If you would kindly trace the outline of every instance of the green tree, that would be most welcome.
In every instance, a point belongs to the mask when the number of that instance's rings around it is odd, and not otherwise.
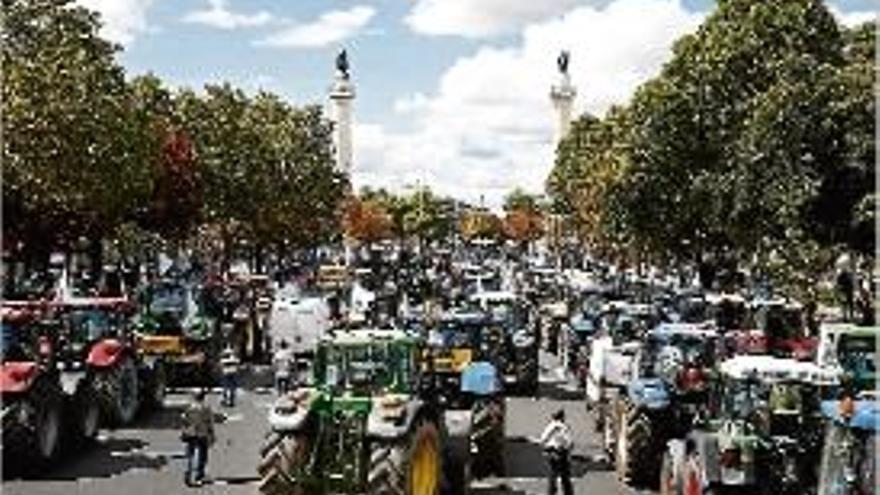
[[[4,235],[23,244],[27,250],[40,251],[71,242],[85,235],[95,244],[116,226],[136,214],[152,192],[153,164],[160,144],[150,130],[149,116],[134,104],[121,67],[113,60],[117,47],[98,37],[99,20],[96,14],[75,6],[68,0],[3,0],[3,34],[2,109],[4,181]]]

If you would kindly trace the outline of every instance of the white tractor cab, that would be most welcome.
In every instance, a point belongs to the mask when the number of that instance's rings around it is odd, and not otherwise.
[[[293,287],[289,286],[277,292],[271,306],[269,317],[269,335],[273,344],[273,348],[277,349],[281,341],[285,341],[297,356],[309,357],[313,355],[321,339],[332,326],[329,303],[323,297],[302,297],[301,293]]]
[[[760,493],[805,491],[811,482],[808,478],[814,477],[816,453],[820,446],[810,442],[812,430],[819,427],[819,400],[824,390],[830,390],[839,383],[839,375],[832,370],[820,367],[814,363],[764,355],[756,356],[742,355],[723,361],[719,367],[717,402],[709,417],[700,422],[682,439],[669,440],[662,464],[660,480],[661,492],[681,494],[736,491],[772,487]]]
[[[590,349],[589,370],[586,387],[588,408],[603,402],[607,399],[607,392],[625,388],[632,377],[634,360],[641,343],[644,334],[659,323],[659,316],[653,306],[646,304],[636,304],[623,301],[612,301],[602,305],[597,318],[598,328]]]
[[[818,347],[816,354],[816,364],[837,373],[845,374],[857,391],[875,389],[877,376],[876,366],[877,360],[877,341],[880,336],[880,326],[859,326],[848,323],[830,323],[821,325]]]

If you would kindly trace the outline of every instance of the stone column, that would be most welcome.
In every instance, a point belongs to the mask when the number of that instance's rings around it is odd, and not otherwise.
[[[351,175],[353,171],[353,152],[352,137],[353,115],[353,102],[355,98],[355,87],[346,73],[337,70],[336,77],[330,91],[331,109],[334,126],[334,132],[333,136],[336,158],[336,164],[339,170]]]
[[[577,90],[571,82],[568,72],[560,72],[558,82],[551,87],[550,96],[557,115],[557,124],[554,139],[554,147],[558,145],[562,139],[566,136],[570,127],[573,104],[575,98],[577,94]]]

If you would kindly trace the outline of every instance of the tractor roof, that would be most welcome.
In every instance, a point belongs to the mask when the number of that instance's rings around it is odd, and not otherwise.
[[[880,336],[880,326],[860,326],[850,323],[830,323],[822,325],[820,333],[824,335],[829,333],[838,334],[843,334],[857,336],[877,337]]]
[[[469,299],[472,301],[502,302],[515,301],[517,298],[516,294],[510,291],[483,291],[471,295]]]
[[[733,357],[721,363],[720,368],[722,375],[738,380],[743,380],[754,376],[762,382],[778,382],[793,381],[818,384],[832,384],[837,382],[840,374],[836,371],[821,367],[814,363],[787,358],[778,358],[766,355],[745,355]]]
[[[866,431],[876,432],[880,423],[880,403],[874,400],[859,400],[855,402],[854,413],[848,421],[841,416],[840,405],[840,401],[835,400],[831,401],[823,401],[821,405],[823,416],[832,421],[836,424]]]
[[[416,341],[415,337],[405,331],[394,329],[389,330],[364,328],[365,329],[347,330],[336,330],[328,332],[322,339],[322,342],[338,346],[355,346],[366,345],[379,342],[406,342],[411,343]]]
[[[715,293],[713,294],[706,294],[705,299],[708,303],[714,305],[719,304],[723,302],[727,302],[737,304],[746,304],[746,299],[741,294],[731,293]]]
[[[664,337],[676,335],[687,336],[691,336],[701,338],[710,338],[719,336],[717,330],[712,324],[702,323],[697,324],[691,323],[662,323],[649,332],[651,336]]]

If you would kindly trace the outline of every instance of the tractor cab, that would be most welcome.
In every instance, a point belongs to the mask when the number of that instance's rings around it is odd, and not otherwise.
[[[827,324],[820,326],[820,337],[817,352],[817,362],[820,366],[829,368],[845,375],[853,388],[853,392],[865,390],[873,390],[876,385],[877,373],[876,366],[877,340],[880,335],[880,326],[859,326],[851,324],[841,323],[839,324]]]
[[[769,300],[754,300],[749,303],[750,316],[748,326],[759,331],[763,336],[767,351],[778,357],[791,357],[802,360],[811,360],[816,347],[816,341],[805,334],[806,326],[802,304],[782,299],[771,299]]]

